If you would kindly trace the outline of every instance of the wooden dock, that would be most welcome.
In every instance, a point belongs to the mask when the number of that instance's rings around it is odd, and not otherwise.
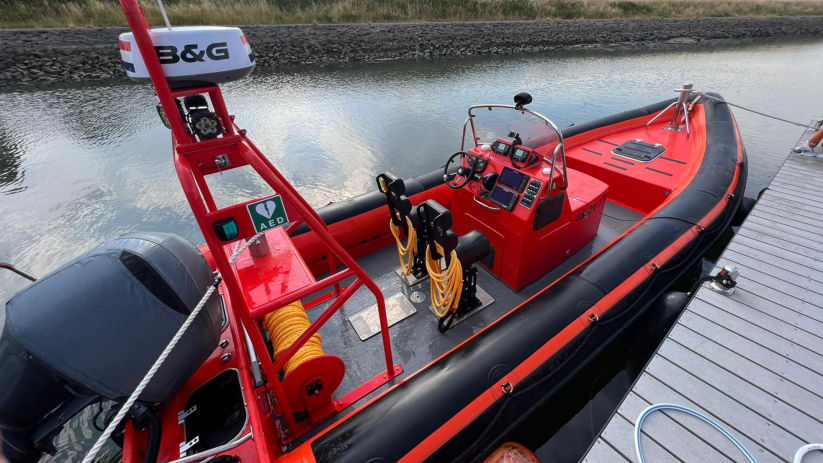
[[[704,287],[699,290],[582,460],[588,463],[635,462],[634,423],[640,413],[651,404],[670,403],[691,408],[717,421],[741,442],[760,463],[792,462],[796,450],[808,443],[823,442],[823,159],[790,154],[761,198],[722,255],[713,274],[724,265],[736,266],[741,272],[734,294],[728,297]],[[739,450],[719,432],[697,418],[678,411],[656,411],[645,420],[641,437],[645,460],[649,463],[748,462]],[[823,452],[812,452],[803,459],[804,463],[823,463]],[[815,132],[808,130],[800,140],[806,140]]]

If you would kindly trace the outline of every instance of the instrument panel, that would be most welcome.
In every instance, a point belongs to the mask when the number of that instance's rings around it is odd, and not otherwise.
[[[491,151],[498,155],[508,157],[511,151],[511,157],[515,161],[522,164],[527,163],[532,158],[533,150],[529,148],[519,145],[515,145],[512,149],[512,145],[503,140],[496,140],[491,146]]]
[[[533,179],[528,175],[508,167],[504,167],[498,178],[497,183],[488,199],[498,205],[510,211],[519,203],[523,208],[530,209],[536,200],[544,183],[539,180]],[[518,194],[522,192],[522,197]]]
[[[482,181],[474,182],[471,188],[476,196],[475,202],[481,198],[503,209],[516,214],[522,218],[523,214],[516,211],[518,205],[522,207],[522,212],[530,216],[535,205],[539,201],[544,185],[550,184],[551,168],[535,169],[537,163],[529,163],[538,153],[531,149],[499,138],[484,150],[478,147],[469,151],[468,163],[477,174],[476,178]],[[525,168],[513,163],[515,162],[528,164]],[[488,169],[492,170],[484,175],[478,175]]]
[[[511,145],[501,140],[497,140],[492,144],[491,149],[493,152],[499,155],[506,156],[508,155],[508,152]]]
[[[531,150],[525,148],[519,147],[515,147],[514,151],[511,158],[519,163],[525,163],[530,159],[531,155]]]
[[[480,189],[480,196],[488,201],[511,212],[518,204],[526,209],[531,209],[534,204],[537,200],[544,183],[536,178],[532,178],[528,175],[512,168],[504,166],[491,190]]]
[[[526,191],[523,195],[520,201],[520,205],[529,209],[530,209],[536,199],[543,184],[539,180],[533,179],[530,182]]]

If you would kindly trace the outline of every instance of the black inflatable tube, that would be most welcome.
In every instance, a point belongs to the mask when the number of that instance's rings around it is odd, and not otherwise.
[[[327,205],[317,210],[320,217],[328,226],[387,205],[385,195],[376,190],[375,184],[375,190],[349,199]],[[411,196],[443,184],[443,167],[434,171],[405,180],[406,196]],[[295,236],[309,231],[307,225],[303,225],[296,230]]]
[[[706,119],[707,147],[703,162],[691,183],[666,206],[613,245],[493,325],[312,442],[312,449],[318,462],[386,462],[399,460],[438,428],[513,369],[637,270],[648,264],[651,258],[667,248],[722,201],[736,172],[738,147],[734,122],[727,106],[713,101],[702,101]],[[720,215],[662,268],[615,305],[609,312],[609,317],[623,317],[599,323],[609,328],[583,333],[517,385],[517,390],[537,384],[529,393],[506,407],[503,420],[498,416],[504,397],[443,446],[430,458],[434,461],[449,461],[460,456],[468,446],[476,446],[474,457],[481,454],[483,448],[491,444],[509,424],[516,421],[563,383],[568,373],[580,368],[617,336],[711,244],[729,223],[743,195],[746,176],[744,161],[734,196]],[[578,133],[658,111],[672,102],[667,101],[636,110],[614,116],[578,126]],[[546,375],[559,365],[564,367],[545,382]],[[474,441],[485,432],[487,438],[478,445]],[[563,359],[573,354],[573,359],[564,365]]]

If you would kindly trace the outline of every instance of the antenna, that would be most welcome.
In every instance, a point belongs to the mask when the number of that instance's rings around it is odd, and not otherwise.
[[[158,5],[160,9],[160,11],[163,17],[167,27],[169,31],[172,31],[172,26],[171,28],[170,22],[164,7],[162,0],[157,0]]]

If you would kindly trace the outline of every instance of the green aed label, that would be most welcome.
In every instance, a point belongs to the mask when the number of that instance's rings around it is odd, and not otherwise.
[[[290,223],[281,196],[276,196],[248,204],[247,208],[256,232],[260,232]]]

